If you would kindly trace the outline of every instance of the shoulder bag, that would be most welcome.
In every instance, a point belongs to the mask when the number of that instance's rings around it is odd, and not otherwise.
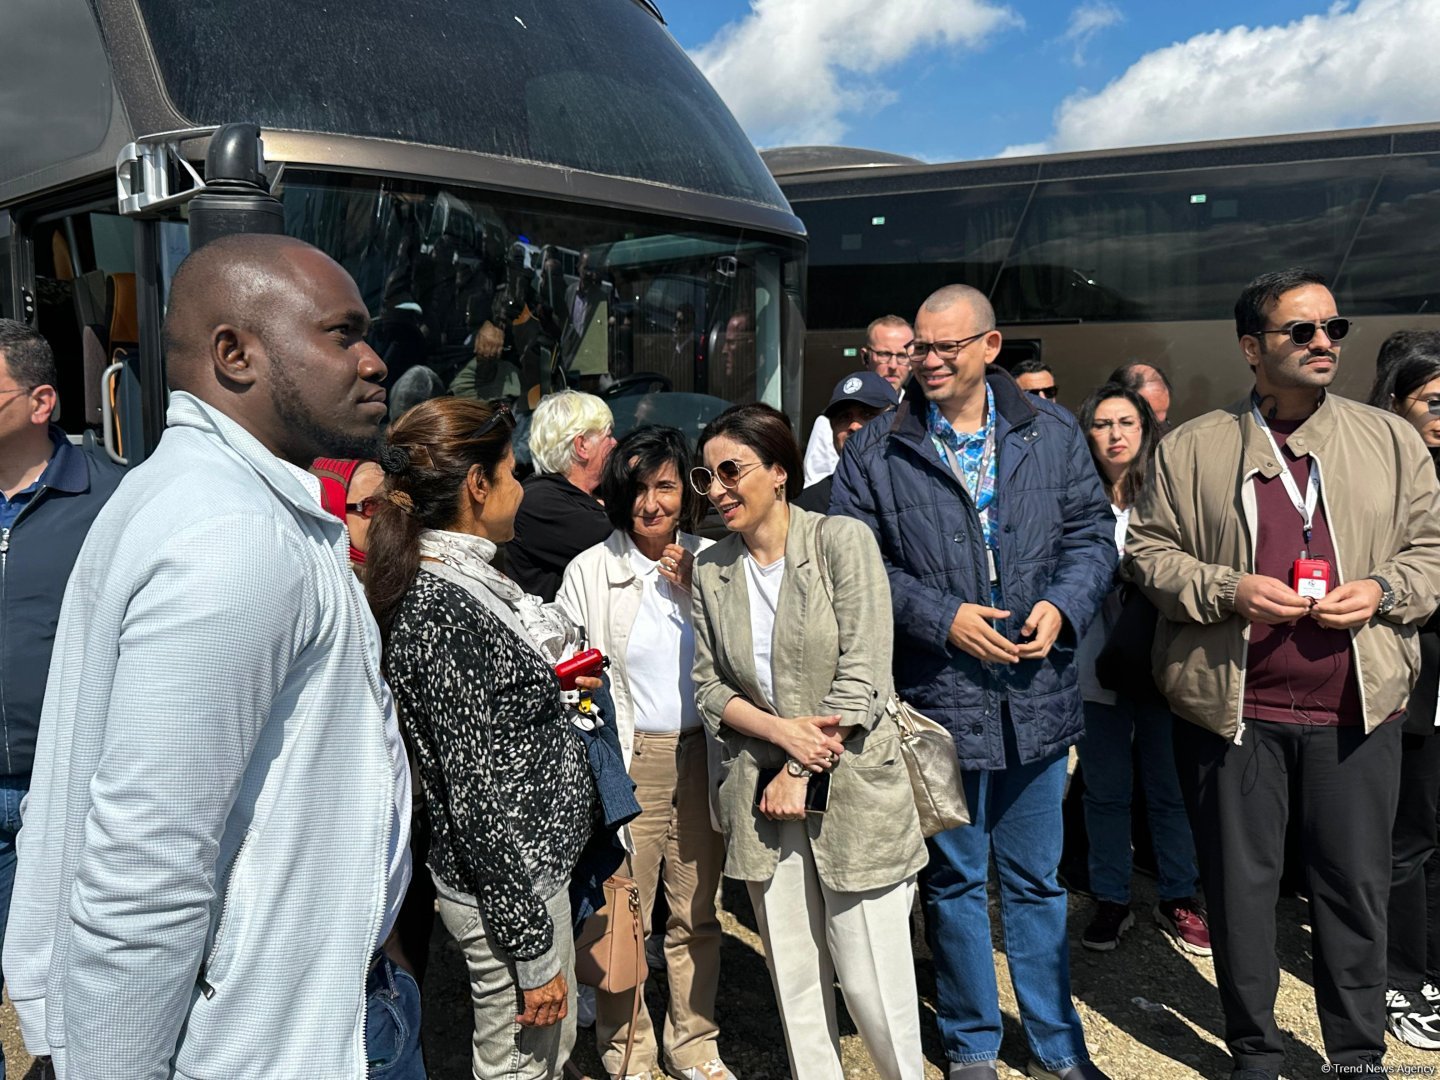
[[[643,1007],[644,985],[648,975],[648,965],[645,954],[640,892],[635,880],[617,875],[605,880],[604,887],[605,901],[603,907],[582,924],[575,945],[575,978],[578,983],[612,994],[631,991],[633,995],[631,1019],[622,1064],[618,1072],[621,1077],[627,1074],[635,1040],[639,1011]],[[573,1075],[580,1074],[567,1064]]]

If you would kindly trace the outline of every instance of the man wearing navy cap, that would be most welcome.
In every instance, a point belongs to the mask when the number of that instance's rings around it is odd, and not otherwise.
[[[835,387],[829,403],[822,414],[829,424],[837,459],[850,435],[861,428],[873,418],[895,407],[895,391],[888,380],[871,369],[848,374]],[[834,475],[827,475],[818,481],[805,488],[794,503],[804,509],[823,514],[828,512]]]

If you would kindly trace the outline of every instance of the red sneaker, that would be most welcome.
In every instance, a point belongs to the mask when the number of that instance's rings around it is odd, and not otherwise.
[[[1192,897],[1159,902],[1154,909],[1154,921],[1185,951],[1195,955],[1210,956],[1212,952],[1209,929],[1203,909]]]

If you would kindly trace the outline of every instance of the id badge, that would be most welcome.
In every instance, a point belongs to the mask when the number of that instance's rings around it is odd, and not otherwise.
[[[1293,589],[1302,597],[1313,600],[1323,599],[1330,589],[1330,567],[1327,559],[1301,558],[1294,561],[1292,573]]]

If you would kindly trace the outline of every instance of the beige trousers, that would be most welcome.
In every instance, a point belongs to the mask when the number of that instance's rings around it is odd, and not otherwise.
[[[703,730],[694,732],[659,734],[636,733],[629,771],[642,812],[629,825],[634,851],[629,861],[629,873],[638,883],[647,936],[657,890],[663,885],[670,913],[663,942],[670,994],[664,1024],[665,1061],[676,1073],[718,1057],[715,1011],[722,935],[715,904],[724,858],[723,838],[711,827],[706,745]],[[607,1072],[613,1076],[621,1067],[633,1002],[631,993],[611,994],[597,991],[597,1040]],[[628,1074],[648,1076],[658,1059],[655,1031],[647,1008],[641,1007]]]
[[[848,1010],[882,1080],[922,1080],[924,1069],[910,927],[915,891],[914,876],[892,886],[855,893],[831,891],[819,878],[805,823],[785,822],[780,824],[780,857],[774,876],[765,882],[747,882],[780,1011],[793,1080],[844,1080],[840,1055],[837,1013],[833,987],[837,974]]]
[[[568,890],[562,889],[546,903],[560,950],[560,965],[568,986],[568,1012],[564,1019],[547,1027],[523,1027],[516,1019],[523,1010],[523,994],[518,985],[514,964],[499,948],[486,929],[484,917],[477,907],[439,896],[438,907],[443,924],[463,950],[470,976],[474,1021],[472,1068],[474,1080],[550,1080],[560,1077],[576,1040],[576,1013],[573,938]]]

